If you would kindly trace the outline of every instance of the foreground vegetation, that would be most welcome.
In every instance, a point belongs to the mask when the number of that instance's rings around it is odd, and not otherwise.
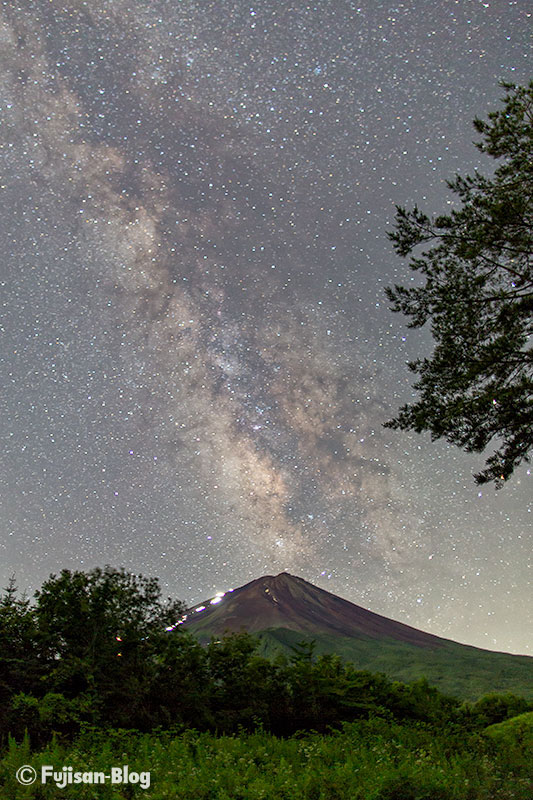
[[[37,594],[33,605],[17,596],[12,586],[0,598],[0,745],[10,733],[19,740],[28,730],[33,748],[45,745],[54,732],[71,740],[86,726],[135,729],[144,733],[159,728],[188,729],[230,734],[243,730],[254,731],[260,724],[264,730],[279,736],[290,736],[300,729],[325,732],[330,728],[373,716],[401,723],[421,722],[437,726],[458,725],[466,731],[475,731],[533,709],[530,701],[512,693],[485,696],[470,704],[434,689],[424,677],[409,683],[392,680],[383,674],[359,669],[334,654],[317,655],[312,644],[294,642],[289,655],[270,659],[257,653],[258,641],[245,633],[202,644],[173,624],[179,615],[179,604],[162,602],[158,582],[108,568],[87,573],[63,571],[59,577],[52,576]]]
[[[152,800],[509,800],[532,800],[533,784],[530,760],[531,742],[511,740],[504,743],[485,734],[464,735],[462,731],[450,728],[437,734],[428,725],[403,726],[375,719],[343,725],[341,730],[325,735],[307,732],[283,740],[263,732],[220,737],[191,730],[176,736],[169,733],[136,734],[130,731],[87,731],[69,746],[53,743],[37,753],[30,753],[28,740],[17,745],[13,739],[0,762],[0,800],[47,799],[68,791],[69,800],[129,800],[141,797]],[[148,789],[126,786],[73,786],[64,791],[48,785],[19,786],[14,776],[19,765],[31,764],[38,770],[41,764],[71,765],[78,770],[108,770],[111,765],[128,763],[131,770],[151,772],[151,784]]]
[[[294,643],[289,655],[268,659],[258,653],[258,641],[245,633],[202,644],[172,624],[180,605],[161,601],[158,582],[108,568],[87,573],[65,571],[45,583],[32,605],[10,586],[0,600],[0,800],[44,799],[64,796],[71,800],[151,798],[155,800],[258,800],[281,799],[346,800],[532,800],[533,786],[530,762],[533,749],[533,703],[512,693],[488,694],[472,703],[441,693],[424,678],[406,684],[356,667],[331,654],[316,655],[312,643]],[[132,772],[151,772],[151,786],[72,785],[63,790],[52,784],[20,786],[14,774],[21,765],[70,767],[75,771],[103,771],[127,764]]]

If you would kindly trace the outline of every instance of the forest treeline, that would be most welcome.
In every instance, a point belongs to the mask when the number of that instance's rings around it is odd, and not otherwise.
[[[45,744],[55,733],[69,740],[86,727],[132,729],[143,732],[159,729],[182,731],[190,728],[222,734],[261,729],[282,737],[302,730],[324,732],[350,722],[377,717],[400,723],[411,721],[477,730],[533,709],[533,704],[512,694],[486,696],[471,704],[440,693],[423,679],[407,685],[381,675],[363,671],[333,655],[315,657],[313,644],[302,642],[290,657],[282,656],[269,660],[257,654],[257,640],[245,633],[231,635],[204,646],[179,627],[169,630],[184,609],[179,602],[163,601],[158,581],[108,567],[85,572],[65,570],[45,582],[32,601],[19,596],[13,581],[0,597],[0,734],[5,744],[8,734],[20,739],[28,731],[33,747]]]

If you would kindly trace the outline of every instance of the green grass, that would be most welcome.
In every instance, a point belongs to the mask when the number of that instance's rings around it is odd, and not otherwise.
[[[130,800],[143,797],[147,800],[532,800],[533,784],[528,754],[516,747],[516,741],[501,741],[487,735],[466,734],[453,729],[440,733],[428,728],[391,725],[381,719],[344,725],[343,731],[324,736],[310,733],[281,740],[263,732],[231,737],[221,737],[189,731],[177,736],[166,733],[140,735],[132,732],[87,732],[68,747],[54,742],[38,754],[30,752],[28,743],[11,743],[0,759],[0,800],[41,800],[63,797],[69,800]],[[78,770],[106,770],[115,765],[128,764],[131,770],[151,772],[151,788],[100,786],[72,786],[62,790],[52,786],[20,786],[13,775],[21,764],[32,764],[38,771],[41,764],[71,765]]]
[[[533,761],[533,712],[527,712],[500,723],[489,726],[485,732],[491,739],[509,749],[527,754]]]

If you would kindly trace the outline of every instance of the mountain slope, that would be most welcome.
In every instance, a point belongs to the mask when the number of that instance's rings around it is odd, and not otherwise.
[[[317,654],[334,652],[362,669],[384,673],[395,679],[409,681],[424,676],[441,690],[471,699],[492,691],[509,691],[529,697],[533,696],[533,658],[489,651],[461,644],[426,633],[369,611],[287,573],[274,576],[264,576],[228,593],[210,599],[189,610],[180,624],[204,642],[228,633],[244,630],[260,637],[259,652],[270,657],[280,652],[292,653],[292,648],[302,640],[315,640]]]
[[[446,640],[376,614],[315,586],[304,580],[285,572],[275,576],[264,576],[218,598],[213,598],[190,610],[185,624],[196,632],[208,631],[213,635],[221,635],[227,631],[237,631],[244,629],[253,633],[270,628],[285,628],[307,634],[330,634],[344,636],[364,635],[379,639],[386,637],[422,647],[440,647]]]

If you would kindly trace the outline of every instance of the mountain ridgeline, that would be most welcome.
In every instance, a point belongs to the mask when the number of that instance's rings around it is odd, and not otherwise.
[[[259,579],[241,588],[219,595],[187,612],[183,604],[163,597],[158,581],[108,566],[87,572],[64,570],[45,581],[31,603],[26,596],[19,597],[13,580],[0,598],[0,750],[12,735],[21,742],[28,732],[33,747],[45,745],[54,735],[70,740],[86,728],[104,733],[111,728],[142,731],[194,729],[229,734],[261,728],[277,736],[291,736],[298,731],[325,732],[349,723],[376,718],[408,725],[423,724],[473,732],[532,711],[533,659],[489,652],[453,643],[379,616],[287,574]]]
[[[424,677],[442,691],[467,699],[474,699],[488,692],[515,692],[524,696],[533,696],[533,657],[490,651],[462,644],[427,633],[369,611],[284,571],[276,576],[264,576],[236,589],[209,599],[189,609],[180,620],[180,625],[192,633],[203,643],[220,638],[229,633],[245,631],[259,637],[259,653],[271,657],[281,652],[291,654],[300,641],[314,642],[316,655],[334,653],[351,662],[359,669],[382,673],[397,680],[412,681]]]

